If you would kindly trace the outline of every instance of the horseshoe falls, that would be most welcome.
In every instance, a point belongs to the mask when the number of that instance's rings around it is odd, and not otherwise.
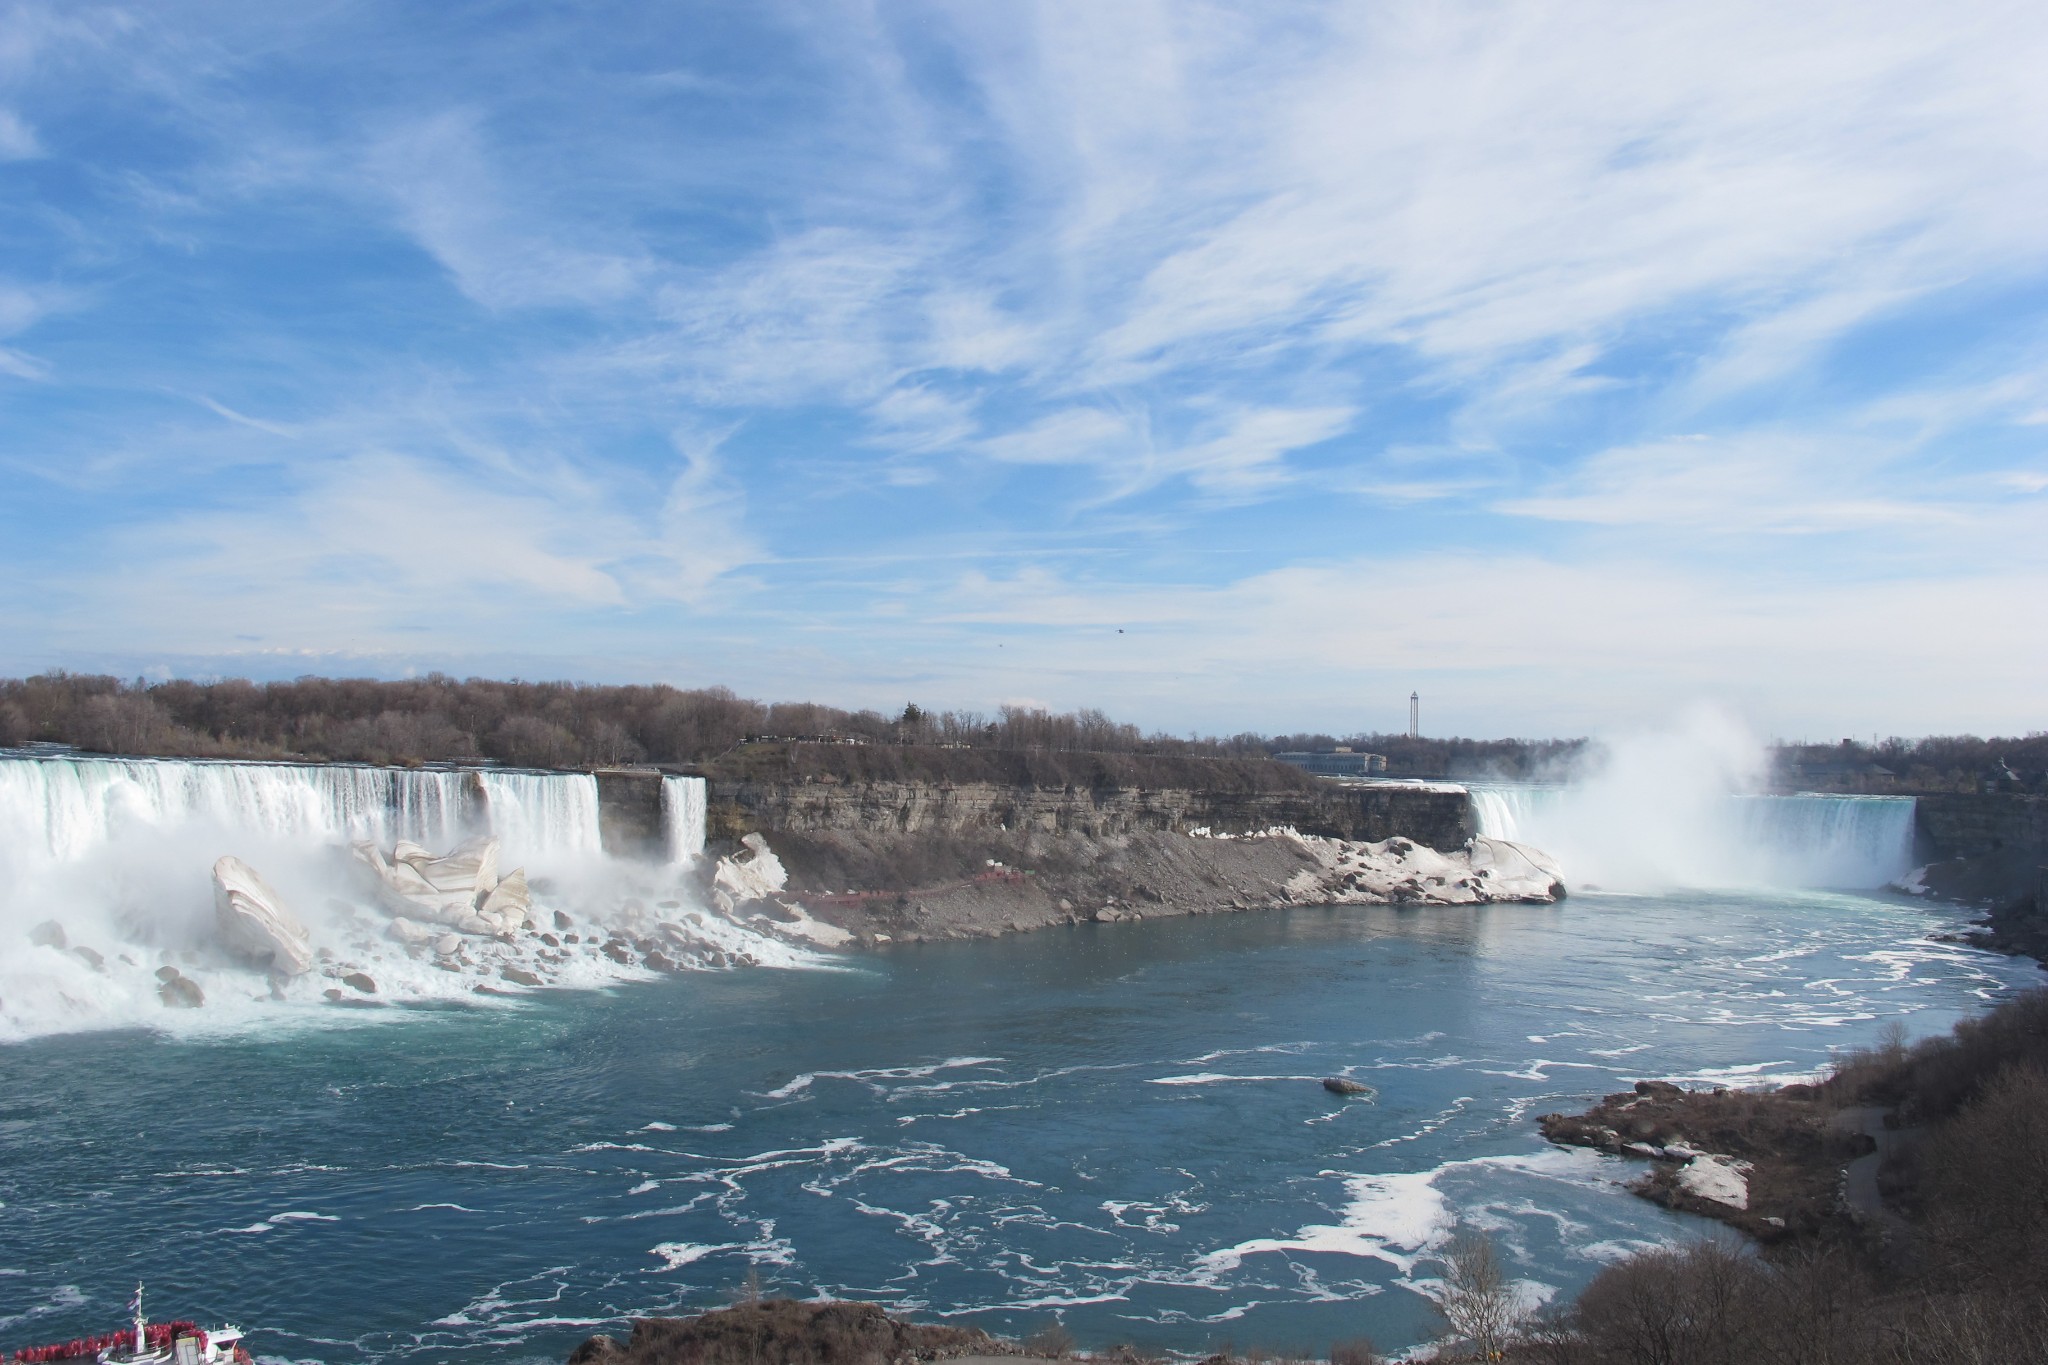
[[[1475,824],[1480,834],[1536,845],[1559,859],[1573,889],[1653,889],[1663,887],[1747,887],[1877,889],[1896,881],[1913,866],[1915,802],[1912,797],[1811,794],[1759,795],[1635,792],[1621,795],[1593,788],[1473,784],[1470,788]]]

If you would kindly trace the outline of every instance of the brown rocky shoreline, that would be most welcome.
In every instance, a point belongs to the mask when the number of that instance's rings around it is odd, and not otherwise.
[[[1630,1091],[1609,1095],[1581,1114],[1546,1114],[1537,1119],[1543,1137],[1556,1144],[1589,1148],[1649,1162],[1648,1170],[1629,1187],[1643,1197],[1671,1208],[1719,1219],[1768,1244],[1842,1231],[1851,1215],[1840,1195],[1849,1163],[1876,1150],[1874,1139],[1837,1121],[1841,1109],[1818,1086],[1800,1084],[1761,1090],[1686,1090],[1669,1082],[1644,1080]]]
[[[775,895],[757,898],[751,911],[801,937],[817,938],[819,924],[830,926],[833,947],[874,949],[904,944],[989,937],[1081,923],[1110,923],[1310,905],[1552,903],[1565,893],[1555,867],[1535,851],[1477,837],[1447,854],[1398,836],[1372,844],[1285,832],[1228,836],[1147,831],[1101,835],[985,830],[912,834],[822,830],[777,833],[759,847],[771,848],[787,879]]]

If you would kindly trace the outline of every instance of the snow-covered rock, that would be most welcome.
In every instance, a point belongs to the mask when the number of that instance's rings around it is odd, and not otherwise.
[[[1746,1210],[1748,1206],[1748,1174],[1752,1167],[1749,1162],[1715,1154],[1702,1154],[1695,1157],[1677,1173],[1676,1180],[1681,1189],[1700,1198],[1719,1203],[1738,1210]]]
[[[853,941],[856,935],[840,927],[815,918],[796,899],[783,896],[788,880],[787,870],[760,833],[751,833],[742,840],[742,850],[719,860],[712,873],[713,906],[723,915],[742,920],[755,929],[782,938],[827,948],[839,948]],[[774,906],[773,913],[744,914],[742,907],[760,906],[765,902]]]
[[[232,855],[219,858],[213,868],[217,920],[228,946],[265,964],[281,975],[294,976],[310,971],[314,962],[307,929],[283,904],[281,899],[246,862]]]
[[[793,914],[793,918],[785,921],[771,922],[764,917],[754,922],[782,934],[827,948],[838,948],[850,943],[856,936],[841,927],[813,918],[802,906],[792,903],[784,903],[784,914]]]
[[[1552,903],[1566,892],[1556,860],[1529,846],[1478,836],[1465,849],[1446,854],[1400,836],[1372,844],[1289,832],[1284,832],[1314,857],[1319,866],[1301,870],[1285,883],[1289,898],[1301,904],[1475,904],[1499,902]]]
[[[1485,836],[1475,836],[1470,843],[1467,857],[1475,873],[1484,878],[1498,899],[1552,901],[1564,897],[1565,887],[1561,866],[1550,855],[1531,846]]]

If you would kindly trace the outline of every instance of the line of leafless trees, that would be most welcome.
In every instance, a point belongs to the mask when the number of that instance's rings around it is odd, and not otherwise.
[[[56,673],[0,682],[0,747],[47,741],[94,752],[182,757],[298,758],[379,763],[416,763],[483,759],[519,766],[571,768],[642,762],[701,765],[758,736],[1047,753],[1155,754],[1182,757],[1262,757],[1289,749],[1330,749],[1340,743],[1389,755],[1391,772],[1418,775],[1488,771],[1527,775],[1576,752],[1578,742],[1427,740],[1385,735],[1186,738],[1146,732],[1092,709],[1059,713],[1006,706],[991,714],[907,705],[896,715],[810,703],[762,703],[726,690],[458,679],[439,674],[399,681],[307,677],[288,682],[125,681],[105,676]]]
[[[2035,732],[2020,737],[1934,736],[1910,739],[1896,737],[1866,744],[1848,738],[1835,745],[1786,744],[1777,749],[1776,760],[1789,781],[1824,789],[1931,792],[1981,790],[2035,792],[2048,791],[2048,732]]]

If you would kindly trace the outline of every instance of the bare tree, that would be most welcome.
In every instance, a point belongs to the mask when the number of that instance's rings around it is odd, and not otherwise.
[[[1502,1360],[1525,1316],[1517,1292],[1505,1272],[1492,1239],[1485,1234],[1467,1232],[1456,1237],[1442,1256],[1444,1271],[1437,1311],[1453,1336],[1469,1343],[1482,1360]]]

